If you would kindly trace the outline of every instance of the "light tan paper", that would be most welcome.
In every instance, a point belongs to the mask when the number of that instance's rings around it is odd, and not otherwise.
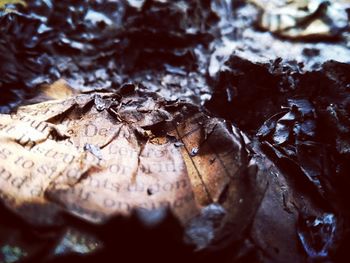
[[[350,7],[350,1],[348,0],[331,1],[313,0],[294,0],[290,1],[258,0],[247,0],[261,9],[261,12],[258,23],[261,28],[277,34],[281,36],[294,39],[303,38],[320,38],[335,37],[340,31],[348,26],[349,20],[345,10]]]
[[[29,222],[39,225],[52,225],[60,223],[60,212],[66,212],[91,222],[102,223],[112,215],[129,215],[136,207],[151,210],[168,206],[184,225],[198,218],[203,207],[213,203],[221,205],[226,212],[219,229],[224,229],[228,222],[239,221],[248,223],[246,216],[251,216],[257,206],[262,186],[258,185],[254,174],[246,174],[242,172],[248,164],[247,155],[242,145],[242,136],[236,129],[219,119],[209,117],[203,113],[194,105],[176,102],[169,103],[154,93],[139,89],[128,94],[121,92],[114,94],[91,94],[79,95],[68,99],[50,101],[19,108],[17,112],[10,115],[0,115],[0,196],[5,205]]]

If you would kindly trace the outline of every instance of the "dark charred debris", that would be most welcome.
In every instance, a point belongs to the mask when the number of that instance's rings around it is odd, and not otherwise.
[[[324,211],[323,215],[308,214],[308,209],[299,208],[299,223],[295,230],[299,234],[300,252],[314,262],[340,262],[347,257],[350,244],[350,208],[348,203],[350,183],[350,69],[347,42],[348,30],[339,33],[336,40],[312,41],[289,41],[262,31],[255,26],[258,9],[244,1],[212,1],[208,0],[176,1],[89,1],[85,0],[69,1],[48,0],[44,1],[28,0],[25,6],[21,4],[10,5],[11,12],[1,10],[0,19],[0,111],[7,114],[37,94],[40,85],[64,78],[75,89],[81,92],[117,90],[123,83],[140,83],[152,91],[157,91],[168,100],[186,100],[202,105],[207,112],[233,122],[247,134],[255,149],[266,155],[279,169],[308,195],[315,196]],[[43,257],[49,262],[63,262],[71,259],[77,262],[95,262],[100,259],[110,263],[110,258],[128,257],[132,260],[147,258],[157,262],[165,261],[162,255],[166,253],[174,260],[189,259],[193,262],[208,262],[233,260],[237,262],[273,262],[273,258],[266,261],[263,249],[255,245],[250,238],[221,251],[193,254],[192,249],[181,242],[182,228],[169,213],[158,227],[149,230],[143,226],[137,213],[129,219],[116,218],[98,228],[67,216],[67,225],[92,233],[105,242],[105,250],[89,255],[70,254],[59,257],[49,257],[58,241],[49,234],[54,230],[35,229],[9,214],[6,208],[2,206],[2,224],[15,232],[22,228],[27,242],[45,243],[45,249],[41,250],[32,258],[25,258],[24,262],[39,262]],[[280,56],[282,48],[289,56]],[[111,234],[117,227],[119,233]],[[299,60],[287,59],[294,56]]]

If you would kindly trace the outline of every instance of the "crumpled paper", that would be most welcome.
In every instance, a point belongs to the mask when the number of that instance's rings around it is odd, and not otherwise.
[[[129,84],[123,86],[115,93],[105,93],[83,94],[60,100],[54,100],[18,108],[17,112],[10,115],[0,114],[0,198],[7,207],[32,224],[48,226],[62,224],[62,214],[67,213],[87,221],[99,224],[116,215],[129,215],[136,209],[154,210],[167,207],[187,229],[187,241],[196,245],[199,250],[216,243],[220,246],[224,243],[241,238],[260,202],[266,185],[266,181],[250,158],[244,143],[244,136],[238,129],[221,119],[209,117],[195,105],[178,101],[167,101],[158,95],[143,88]]]

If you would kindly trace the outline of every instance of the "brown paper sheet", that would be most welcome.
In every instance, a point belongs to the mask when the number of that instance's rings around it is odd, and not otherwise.
[[[244,147],[243,138],[239,131],[222,120],[207,116],[198,107],[191,104],[179,102],[168,102],[154,93],[138,88],[134,92],[132,84],[115,93],[85,94],[61,100],[56,100],[20,107],[17,112],[10,115],[0,115],[0,197],[7,207],[31,223],[38,225],[53,225],[61,223],[60,213],[65,212],[95,223],[102,223],[112,215],[128,215],[135,209],[153,210],[167,206],[183,224],[189,226],[189,239],[195,239],[203,234],[195,230],[197,224],[209,216],[202,209],[213,203],[218,205],[223,212],[220,218],[220,224],[211,229],[216,237],[230,228],[230,233],[236,230],[238,239],[256,210],[265,186],[257,176],[257,172],[254,165],[249,164],[248,155]],[[214,240],[207,240],[204,244],[209,243]]]

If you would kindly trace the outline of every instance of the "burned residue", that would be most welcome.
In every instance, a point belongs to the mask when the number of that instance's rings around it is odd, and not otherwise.
[[[2,163],[11,159],[8,146],[3,147],[12,137],[27,152],[30,131],[43,126],[42,137],[36,139],[35,144],[58,143],[52,151],[30,145],[39,156],[61,158],[62,171],[49,169],[47,161],[38,171],[51,174],[50,179],[59,182],[30,190],[44,198],[16,210],[12,196],[7,193],[11,187],[29,185],[31,180],[12,178],[0,193],[2,217],[0,230],[1,246],[0,262],[51,262],[95,262],[121,256],[134,260],[151,259],[155,262],[164,262],[163,253],[175,260],[188,260],[195,262],[296,262],[320,261],[341,262],[344,255],[348,255],[350,222],[349,190],[350,184],[350,96],[349,1],[302,0],[284,1],[244,0],[192,0],[94,1],[40,0],[0,1],[0,113],[4,121],[0,129],[8,137],[0,143],[0,178],[11,178]],[[187,211],[162,210],[144,211],[145,202],[136,204],[142,211],[129,209],[126,216],[108,214],[108,220],[96,224],[101,218],[89,213],[92,208],[100,208],[99,199],[83,194],[83,187],[97,193],[102,186],[119,191],[119,181],[108,184],[109,180],[124,180],[127,173],[135,185],[125,185],[130,192],[142,189],[142,198],[127,197],[128,201],[158,199],[160,190],[156,183],[143,188],[137,185],[140,175],[147,182],[168,172],[173,172],[183,166],[193,180],[190,189],[196,189],[199,202]],[[50,99],[62,99],[63,104],[52,102],[57,108],[47,107],[47,115],[31,123],[28,118],[41,115],[18,106]],[[152,154],[162,157],[165,151],[170,158],[181,159],[182,165],[174,166],[163,160],[149,159]],[[112,171],[100,185],[89,177],[103,173],[107,168]],[[23,126],[28,132],[18,139],[12,131]],[[103,159],[111,153],[118,155],[108,167]],[[42,228],[58,213],[59,217],[52,228]],[[63,169],[67,163],[77,165],[79,173]],[[17,165],[30,166],[31,162],[22,158],[15,159]],[[58,150],[64,143],[69,149],[65,155]],[[15,128],[7,123],[9,116],[18,124]],[[189,211],[198,211],[191,219],[184,216]],[[106,206],[116,205],[115,200],[107,198]],[[76,101],[68,108],[66,104],[73,95]],[[117,212],[129,208],[120,202]],[[125,166],[123,176],[115,177],[122,169],[121,163]],[[51,204],[49,208],[42,204],[42,199]],[[62,135],[59,143],[53,133]],[[61,175],[67,175],[66,181],[59,181]],[[136,170],[127,170],[132,162]],[[118,146],[109,147],[116,139]],[[123,163],[122,154],[129,154]],[[143,165],[148,161],[154,166]]]

